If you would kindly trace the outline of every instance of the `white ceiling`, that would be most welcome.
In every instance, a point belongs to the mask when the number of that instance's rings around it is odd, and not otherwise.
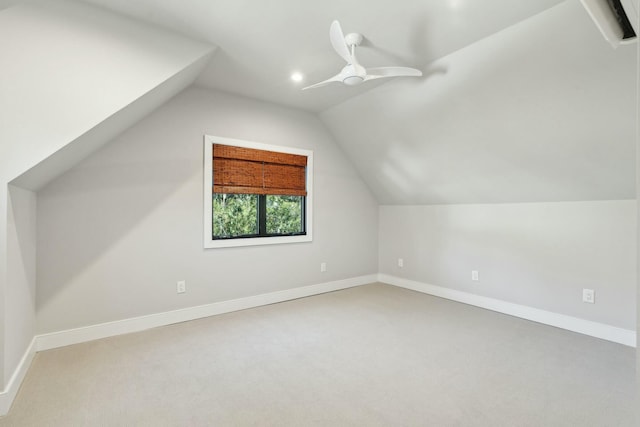
[[[334,18],[340,21],[345,32],[360,32],[366,37],[366,44],[357,51],[364,66],[399,65],[417,67],[429,72],[429,63],[557,4],[562,0],[348,0],[326,0],[322,1],[280,0],[259,1],[233,0],[85,0],[91,3],[146,21],[155,23],[218,46],[217,53],[197,82],[204,86],[312,111],[321,111],[381,84],[375,82],[355,88],[338,85],[316,90],[300,91],[303,86],[323,80],[336,74],[344,64],[331,48],[328,37],[329,25]],[[294,86],[289,78],[294,69],[306,74],[306,81]]]
[[[577,0],[374,0],[326,1],[274,0],[267,2],[236,0],[84,0],[145,22],[157,24],[219,48],[197,81],[198,85],[316,112],[382,204],[486,203],[624,199],[635,197],[635,171],[637,44],[612,50]],[[333,19],[340,19],[345,32],[362,32],[367,40],[358,55],[364,66],[404,65],[423,69],[426,76],[375,82],[355,88],[338,85],[301,92],[300,87],[330,77],[343,65],[328,41],[328,26]],[[288,77],[294,69],[307,74],[307,80],[296,86]],[[21,0],[0,0],[0,8]]]
[[[0,10],[0,151],[0,181],[9,180],[23,188],[37,189],[78,162],[191,84],[207,63],[214,49],[208,45],[177,34],[81,3],[61,1],[33,3],[27,3]]]
[[[436,61],[432,66],[443,72],[416,84],[403,80],[397,80],[322,112],[320,116],[343,147],[381,204],[429,204],[563,201],[635,199],[635,176],[637,45],[621,46],[615,50],[605,41],[579,2],[569,1]]]

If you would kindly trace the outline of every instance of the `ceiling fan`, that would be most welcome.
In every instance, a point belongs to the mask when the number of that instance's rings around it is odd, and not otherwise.
[[[324,81],[306,87],[301,90],[304,90],[319,87],[335,82],[341,82],[347,85],[352,86],[358,85],[366,81],[382,78],[408,76],[413,76],[417,77],[422,76],[422,71],[413,68],[403,67],[374,67],[366,69],[358,63],[355,54],[355,48],[361,44],[363,40],[363,36],[358,33],[350,33],[345,36],[339,23],[336,19],[330,26],[330,40],[334,50],[348,63],[340,72],[340,73]]]

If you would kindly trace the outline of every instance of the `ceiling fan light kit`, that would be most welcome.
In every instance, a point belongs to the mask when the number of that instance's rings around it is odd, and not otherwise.
[[[363,36],[358,33],[350,33],[345,36],[338,21],[332,21],[330,28],[330,40],[334,50],[348,63],[340,72],[340,73],[326,80],[304,88],[302,90],[324,86],[337,81],[349,86],[355,86],[367,81],[382,78],[409,76],[417,77],[422,76],[422,71],[413,68],[403,67],[379,67],[366,69],[358,63],[355,54],[355,49],[363,42]]]

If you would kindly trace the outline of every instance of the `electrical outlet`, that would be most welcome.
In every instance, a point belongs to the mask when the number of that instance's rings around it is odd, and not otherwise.
[[[582,301],[586,303],[594,304],[595,302],[595,291],[591,289],[583,289],[582,297]]]
[[[326,272],[327,270],[327,264],[326,262],[322,262],[320,265],[320,272]]]
[[[404,264],[404,262],[402,258],[398,258],[397,264],[399,268],[403,268]]]
[[[477,270],[473,270],[471,275],[472,281],[479,281],[479,272]]]
[[[186,291],[186,281],[178,281],[177,283],[176,290],[178,294],[187,292]]]

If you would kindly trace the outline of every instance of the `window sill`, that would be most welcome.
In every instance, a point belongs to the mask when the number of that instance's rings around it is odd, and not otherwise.
[[[306,242],[311,242],[313,237],[309,234],[305,235],[272,237],[261,237],[241,238],[231,239],[209,240],[204,242],[204,249],[217,248],[240,247],[278,244],[301,243]]]

